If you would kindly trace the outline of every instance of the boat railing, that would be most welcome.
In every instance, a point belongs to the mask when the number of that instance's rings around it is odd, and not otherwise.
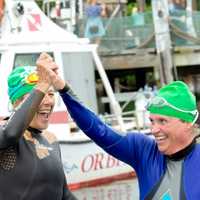
[[[146,132],[149,128],[148,112],[145,110],[130,110],[132,111],[128,111],[122,112],[120,116],[122,117],[125,127],[126,131],[138,131],[138,132],[146,130]],[[100,119],[110,126],[114,129],[120,131],[121,131],[120,125],[118,123],[116,114],[110,113],[112,114],[106,113],[105,114],[101,114],[99,115]],[[73,120],[69,120],[68,123],[70,127],[70,133],[73,134],[79,129],[76,124]]]
[[[124,122],[127,131],[128,130],[141,130],[148,129],[149,127],[149,114],[147,110],[146,111],[146,106],[150,98],[154,95],[154,91],[140,91],[136,92],[115,93],[115,97],[116,99],[121,105],[122,112],[120,114]],[[116,118],[117,118],[116,114],[111,113],[111,114],[105,113],[107,114],[101,115],[101,117],[105,122],[113,127],[118,127],[117,124]],[[102,104],[103,103],[110,103],[108,97],[101,97]],[[130,103],[133,104],[133,109],[129,110],[125,109],[129,106]]]
[[[141,132],[139,131],[149,130],[149,128],[148,113],[145,111],[138,111],[135,110],[131,111],[123,112],[121,115],[125,126],[126,132],[132,131],[136,131]],[[117,130],[121,131],[119,126],[117,123],[116,119],[116,115],[112,114],[104,114],[106,115],[101,115],[101,119],[107,124]]]

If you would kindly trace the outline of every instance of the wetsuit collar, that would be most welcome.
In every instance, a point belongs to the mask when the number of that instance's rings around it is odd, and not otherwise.
[[[169,158],[170,160],[177,161],[178,161],[186,157],[194,148],[196,143],[196,139],[194,139],[191,144],[188,145],[188,146],[181,150],[175,153],[176,154],[168,155],[167,158]]]
[[[42,131],[38,129],[32,127],[28,127],[27,130],[31,132],[32,133],[38,134],[43,132]]]

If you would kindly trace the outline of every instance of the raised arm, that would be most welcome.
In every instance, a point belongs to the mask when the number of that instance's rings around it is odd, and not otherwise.
[[[43,93],[40,89],[36,89],[32,91],[30,95],[21,105],[11,116],[7,122],[2,126],[0,128],[0,149],[7,148],[10,146],[15,144],[24,132],[33,118],[34,115],[38,107],[44,96],[44,91]]]
[[[96,143],[106,151],[112,155],[123,161],[127,163],[129,162],[131,153],[129,152],[130,148],[128,148],[130,144],[127,136],[123,136],[121,135],[103,122],[91,111],[88,109],[75,98],[73,92],[70,88],[63,80],[59,80],[59,78],[52,82],[56,90],[58,90],[67,108],[67,109],[71,116],[82,131],[88,136]]]
[[[49,59],[45,54],[41,54],[37,61],[37,71],[39,79],[35,88],[30,94],[27,98],[24,98],[24,101],[19,105],[15,111],[4,125],[0,126],[0,149],[7,148],[15,144],[23,134],[26,129],[29,125],[33,118],[35,113],[37,112],[37,109],[41,102],[46,92],[50,86],[51,85],[51,81],[54,76],[55,72],[52,70],[56,70],[56,66],[45,67],[50,63]]]

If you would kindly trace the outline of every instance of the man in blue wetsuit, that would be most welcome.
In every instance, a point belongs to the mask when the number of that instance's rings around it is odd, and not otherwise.
[[[92,112],[81,104],[74,96],[70,86],[58,77],[52,82],[56,90],[58,90],[71,116],[80,128],[88,136],[107,152],[118,159],[128,164],[133,167],[137,174],[138,178],[140,193],[140,200],[196,200],[200,200],[200,175],[199,171],[200,167],[200,145],[196,143],[196,127],[195,122],[198,117],[198,113],[196,105],[196,100],[194,96],[190,91],[187,85],[181,81],[176,81],[161,88],[158,93],[150,102],[147,108],[150,112],[151,130],[154,139],[140,133],[129,133],[124,137],[103,122]]]

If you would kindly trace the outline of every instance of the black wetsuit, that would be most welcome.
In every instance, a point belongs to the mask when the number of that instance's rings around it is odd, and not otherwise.
[[[43,93],[38,90],[34,90],[27,99],[10,118],[6,123],[6,124],[0,127],[0,200],[77,200],[68,189],[67,186],[62,164],[61,159],[59,145],[54,136],[54,135],[46,131],[42,132],[36,129],[31,128],[27,128],[33,117],[35,112],[41,101],[44,95]]]

